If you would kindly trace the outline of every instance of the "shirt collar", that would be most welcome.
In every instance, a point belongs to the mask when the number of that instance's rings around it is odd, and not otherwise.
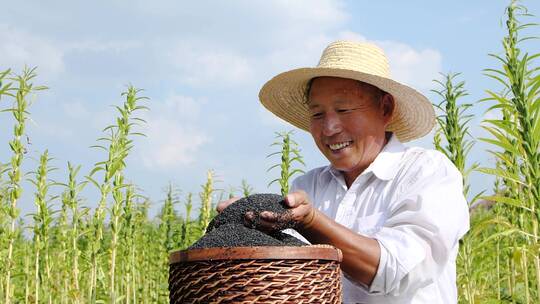
[[[386,180],[390,180],[394,178],[399,168],[400,161],[402,157],[405,150],[405,146],[401,143],[395,134],[392,134],[390,139],[383,149],[376,158],[365,171],[368,172],[373,172],[379,179]]]
[[[405,147],[393,132],[388,142],[375,159],[361,175],[371,172],[378,178],[382,180],[390,180],[394,178],[399,168],[399,163],[405,149]],[[342,173],[331,165],[326,168],[332,175],[335,178],[339,180],[343,179]]]

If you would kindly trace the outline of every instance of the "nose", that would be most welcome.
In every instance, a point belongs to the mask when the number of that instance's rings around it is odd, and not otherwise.
[[[342,124],[338,116],[334,114],[326,114],[323,120],[323,135],[326,136],[331,136],[340,133],[342,130]]]

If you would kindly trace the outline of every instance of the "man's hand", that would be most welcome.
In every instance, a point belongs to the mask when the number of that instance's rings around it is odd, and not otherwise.
[[[307,229],[313,224],[316,212],[316,211],[305,192],[300,190],[301,191],[296,191],[289,194],[285,197],[285,205],[290,208],[284,215],[280,215],[273,212],[267,211],[261,212],[259,220],[256,224],[257,229],[270,232],[280,230],[292,221],[296,229]],[[246,224],[251,227],[254,226],[254,222],[257,218],[253,212],[248,212],[245,216]]]
[[[227,207],[236,201],[240,199],[240,197],[234,197],[224,201],[221,201],[217,204],[216,209],[217,212],[220,213]]]

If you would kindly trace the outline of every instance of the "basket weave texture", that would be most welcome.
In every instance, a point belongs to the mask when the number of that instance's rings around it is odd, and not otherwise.
[[[270,259],[257,258],[253,259],[236,259],[229,257],[222,259],[202,260],[175,262],[171,261],[169,279],[170,303],[224,303],[323,303],[334,304],[341,303],[341,273],[339,263],[341,259],[304,259],[294,259],[286,258],[277,260],[275,256]],[[271,249],[275,254],[275,247]]]

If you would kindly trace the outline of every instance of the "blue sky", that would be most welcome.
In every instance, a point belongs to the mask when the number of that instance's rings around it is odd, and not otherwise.
[[[264,110],[256,98],[263,83],[279,73],[293,68],[315,66],[323,49],[329,42],[339,39],[369,40],[379,45],[387,52],[394,77],[420,90],[434,102],[440,102],[430,89],[437,88],[432,81],[442,72],[460,72],[470,94],[461,101],[473,103],[485,96],[485,89],[497,89],[494,82],[482,74],[482,69],[497,67],[497,62],[486,54],[501,52],[503,11],[508,1],[479,0],[475,1],[329,1],[324,0],[270,1],[170,1],[10,1],[3,4],[0,13],[0,70],[11,68],[19,72],[25,64],[38,67],[37,83],[48,85],[50,89],[39,94],[30,109],[32,119],[27,130],[31,143],[24,165],[25,172],[35,169],[40,154],[47,148],[58,170],[51,175],[60,182],[65,181],[67,161],[82,165],[81,178],[90,172],[94,163],[107,157],[102,151],[90,148],[102,134],[101,130],[112,122],[116,113],[112,106],[122,104],[121,92],[130,84],[143,89],[151,111],[140,115],[149,122],[141,131],[148,136],[135,139],[135,146],[127,161],[126,177],[154,202],[153,214],[159,209],[166,184],[173,182],[183,194],[199,191],[209,169],[215,170],[219,181],[217,187],[223,189],[238,187],[244,178],[259,192],[278,192],[277,187],[266,188],[266,184],[280,173],[265,170],[278,159],[267,159],[276,132],[294,129]],[[297,129],[295,136],[301,147],[308,169],[326,164],[309,135]],[[0,115],[0,162],[6,163],[10,157],[9,143],[13,119],[6,113]],[[480,104],[473,109],[472,134],[477,137],[486,135],[479,126],[488,105]],[[491,188],[492,179],[473,173],[471,180],[473,193]],[[472,151],[471,160],[490,166],[490,156],[485,151],[486,145],[478,143]],[[19,206],[24,214],[32,211],[33,187],[27,184]],[[96,190],[89,186],[83,194],[86,206],[96,206]],[[532,14],[540,14],[540,1],[523,1]],[[432,147],[432,134],[409,144]],[[524,49],[531,51],[540,49],[539,42],[529,42]],[[0,108],[9,107],[2,99]],[[539,16],[529,20],[539,22]]]

